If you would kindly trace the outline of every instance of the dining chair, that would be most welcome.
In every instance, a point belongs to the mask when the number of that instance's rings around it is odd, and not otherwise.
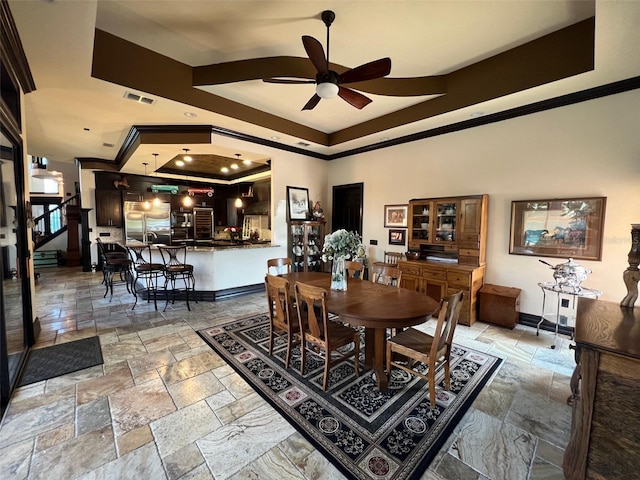
[[[402,259],[402,255],[403,256],[401,252],[385,251],[384,254],[384,263],[395,266],[397,266],[398,261]]]
[[[326,302],[328,291],[323,288],[297,282],[294,287],[302,343],[301,348],[301,362],[300,373],[304,376],[306,343],[313,345],[324,352],[325,367],[324,369],[323,390],[326,391],[329,383],[329,374],[331,367],[352,356],[353,356],[356,376],[359,376],[359,358],[360,334],[357,330],[329,320]],[[352,343],[355,347],[345,353],[337,350]],[[336,352],[338,356],[332,359],[332,352]]]
[[[175,297],[177,292],[181,291],[185,292],[187,308],[190,311],[189,297],[191,292],[195,292],[195,278],[193,273],[194,269],[193,265],[186,263],[186,245],[172,246],[159,245],[158,249],[163,260],[165,280],[164,285],[164,289],[166,300],[164,311],[166,311],[169,301],[168,285],[171,284],[171,291],[172,303],[175,303]],[[184,289],[176,288],[176,281],[184,283]],[[194,299],[197,304],[197,299]]]
[[[300,323],[298,319],[294,317],[294,307],[291,300],[290,293],[290,285],[288,279],[268,274],[265,277],[265,286],[268,304],[268,312],[270,321],[269,344],[269,355],[271,356],[273,351],[274,337],[276,330],[283,331],[287,334],[287,350],[285,362],[285,367],[289,368],[292,349],[294,345],[300,344]]]
[[[435,408],[435,373],[437,365],[444,364],[445,389],[450,390],[450,355],[454,333],[458,320],[462,303],[463,292],[460,291],[443,299],[441,305],[434,334],[430,335],[414,328],[410,328],[396,335],[387,341],[386,364],[387,374],[391,376],[391,366],[399,368],[422,378],[428,382],[431,407]],[[414,370],[413,365],[415,361],[427,365],[428,369],[427,374]],[[394,360],[393,354],[398,354],[409,359],[408,363]]]
[[[344,263],[347,274],[350,278],[358,278],[362,279],[364,270],[364,263],[356,261],[345,260]]]
[[[378,263],[373,265],[372,270],[372,282],[387,285],[400,287],[401,280],[401,276],[402,272],[398,267],[387,265],[383,265]]]
[[[267,260],[267,272],[269,275],[273,271],[276,275],[286,273],[291,273],[292,267],[292,262],[291,258],[272,258]]]
[[[151,247],[145,243],[138,245],[127,245],[126,247],[131,258],[134,276],[132,283],[135,300],[132,310],[137,306],[138,294],[138,290],[137,285],[139,280],[144,281],[147,294],[147,302],[149,303],[151,295],[153,298],[155,310],[157,310],[157,291],[159,287],[159,279],[164,277],[164,264],[160,263],[152,262]]]

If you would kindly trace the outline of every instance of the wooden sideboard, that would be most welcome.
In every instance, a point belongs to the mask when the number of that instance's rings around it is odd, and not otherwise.
[[[398,267],[402,272],[401,287],[420,292],[439,301],[446,296],[461,290],[463,291],[463,300],[459,320],[461,324],[469,326],[476,322],[478,318],[478,293],[484,282],[485,266],[476,267],[445,262],[416,260],[414,261],[398,261]]]
[[[597,479],[623,479],[640,478],[640,369],[640,308],[621,307],[617,303],[581,298],[578,303],[575,332],[577,366],[571,380],[572,427],[570,439],[565,451],[563,467],[565,477],[570,480]]]

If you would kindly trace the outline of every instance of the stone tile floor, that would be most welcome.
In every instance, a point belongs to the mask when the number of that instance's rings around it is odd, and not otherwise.
[[[264,294],[250,294],[231,299],[193,304],[189,313],[184,302],[177,302],[164,313],[143,302],[132,311],[134,297],[119,285],[111,302],[104,298],[101,273],[84,273],[75,268],[43,269],[36,291],[36,310],[42,326],[36,349],[99,334],[105,364],[17,389],[0,426],[0,470],[4,478],[21,479],[258,479],[339,479],[343,476],[201,340],[196,330],[266,310]],[[566,404],[574,362],[568,339],[542,331],[538,338],[533,328],[518,326],[512,330],[477,322],[473,327],[458,326],[454,341],[506,359],[490,384],[486,386],[424,474],[422,479],[491,480],[562,479],[562,455],[570,434],[570,408]]]

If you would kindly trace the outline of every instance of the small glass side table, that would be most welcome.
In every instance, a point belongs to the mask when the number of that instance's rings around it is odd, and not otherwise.
[[[598,298],[602,293],[601,291],[585,287],[579,287],[575,289],[572,287],[561,286],[553,282],[542,282],[537,285],[542,289],[543,295],[542,313],[540,320],[537,325],[536,335],[539,335],[540,326],[545,319],[555,325],[555,336],[557,336],[559,325],[567,326],[571,324],[575,325],[577,302],[577,297]],[[563,308],[566,314],[561,314]],[[550,347],[555,349],[555,344]],[[550,309],[548,305],[552,305]]]

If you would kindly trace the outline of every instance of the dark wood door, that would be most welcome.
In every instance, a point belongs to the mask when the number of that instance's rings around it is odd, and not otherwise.
[[[363,225],[362,217],[363,203],[363,183],[358,183],[354,184],[333,186],[332,228],[333,231],[343,228],[348,231],[353,231],[362,235]]]

